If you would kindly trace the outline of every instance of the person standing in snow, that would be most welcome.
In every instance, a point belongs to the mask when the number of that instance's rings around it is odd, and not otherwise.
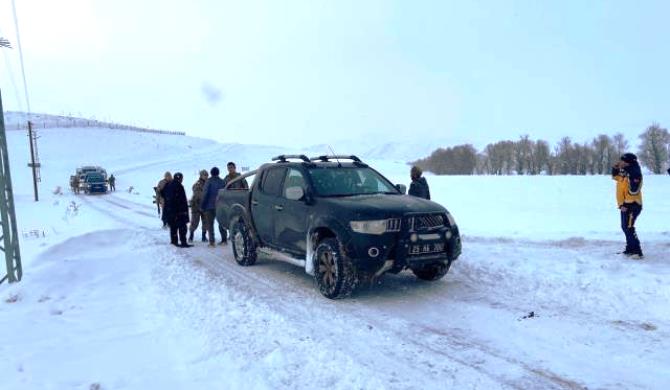
[[[227,166],[228,174],[224,179],[224,185],[228,185],[232,181],[241,176],[241,174],[236,171],[236,164],[233,162],[228,162]],[[242,189],[248,189],[249,187],[247,182],[244,178],[243,180],[238,181],[230,186],[229,189],[233,190]]]
[[[413,166],[411,169],[410,174],[412,182],[411,182],[408,194],[414,196],[430,200],[430,193],[428,184],[426,180],[422,175],[422,170],[417,166]]]
[[[111,191],[115,191],[115,179],[116,179],[113,174],[109,177],[108,181],[110,188]]]
[[[204,187],[209,175],[207,171],[203,169],[199,173],[199,179],[193,184],[192,189],[193,194],[191,200],[191,222],[190,227],[189,242],[193,241],[195,231],[198,227],[202,218],[202,242],[206,242],[206,231],[204,213],[200,206],[202,201]]]
[[[79,176],[75,175],[74,177],[73,175],[71,180],[73,191],[76,193],[74,194],[79,194],[80,192],[80,183]]]
[[[168,171],[166,171],[163,179],[159,181],[156,187],[156,200],[159,207],[162,211],[161,214],[161,218],[163,222],[163,228],[166,228],[168,224],[164,217],[164,198],[162,193],[167,184],[172,180],[172,174]]]
[[[187,197],[182,183],[183,179],[183,175],[178,171],[173,178],[163,189],[162,194],[164,201],[163,215],[169,226],[171,243],[173,245],[185,248],[193,246],[187,243],[186,233],[187,231],[187,223],[189,222]]]
[[[616,198],[621,217],[621,226],[626,238],[626,245],[625,249],[622,253],[627,256],[637,259],[642,259],[643,255],[638,237],[636,233],[635,223],[642,210],[642,190],[643,179],[640,166],[636,155],[631,153],[625,153],[617,163],[612,167],[612,177],[616,182]]]
[[[210,171],[211,177],[206,182],[203,189],[203,197],[200,206],[204,213],[204,219],[203,224],[206,228],[210,247],[214,247],[216,245],[214,232],[214,225],[216,214],[216,198],[220,189],[225,188],[225,183],[219,176],[220,172],[218,167],[213,167]],[[219,224],[219,231],[222,237],[220,244],[224,245],[227,244],[227,237],[225,232]]]
[[[233,162],[228,162],[227,165],[228,174],[226,176],[223,180],[224,184],[224,188],[227,184],[236,179],[242,175],[236,171],[236,164]],[[249,187],[247,182],[244,178],[230,185],[229,190],[235,190],[248,189]],[[227,237],[227,229],[220,227],[221,234],[224,239],[222,243],[225,244],[225,237]]]

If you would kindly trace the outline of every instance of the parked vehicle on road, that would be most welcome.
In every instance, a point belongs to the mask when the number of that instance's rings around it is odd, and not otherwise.
[[[346,297],[362,282],[376,278],[387,272],[396,273],[409,268],[419,279],[434,281],[442,278],[461,253],[461,242],[458,227],[447,209],[435,202],[405,195],[405,186],[394,186],[389,180],[355,156],[321,156],[310,159],[303,155],[282,155],[237,179],[254,179],[249,189],[231,189],[231,183],[219,193],[217,199],[217,218],[219,223],[231,231],[232,251],[237,263],[243,266],[254,265],[259,252],[304,267],[307,273],[313,275],[320,292],[328,298]]]
[[[98,193],[106,193],[108,190],[108,185],[106,181],[102,175],[96,172],[87,173],[84,177],[83,186],[84,186],[83,190],[85,194]]]
[[[87,193],[106,193],[108,189],[107,173],[105,169],[99,166],[94,166],[82,166],[76,169],[75,175],[70,176],[70,186],[74,193],[82,192]],[[78,185],[77,189],[73,188]]]

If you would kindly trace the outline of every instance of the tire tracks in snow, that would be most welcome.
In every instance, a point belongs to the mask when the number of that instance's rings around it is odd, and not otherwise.
[[[262,286],[263,291],[262,300],[272,302],[271,308],[279,312],[291,322],[300,323],[306,318],[314,317],[316,311],[320,311],[319,317],[329,322],[339,317],[338,323],[359,323],[359,328],[374,324],[374,328],[390,336],[380,338],[397,340],[392,346],[402,345],[407,353],[429,362],[429,366],[437,367],[445,359],[474,371],[498,384],[515,389],[540,388],[551,389],[584,389],[583,385],[544,369],[534,367],[517,359],[506,356],[495,350],[471,339],[463,332],[458,333],[430,328],[419,324],[405,324],[398,328],[376,319],[380,317],[374,310],[361,309],[360,303],[353,312],[345,309],[350,306],[345,300],[333,303],[336,307],[334,311],[325,310],[324,300],[313,286],[297,286],[276,274],[277,280],[270,282],[251,268],[242,268],[235,263],[230,254],[225,256],[199,251],[195,257],[191,251],[184,255],[208,268],[212,272],[227,279],[229,283],[247,291],[249,285]],[[390,360],[388,367],[398,363],[387,357],[396,355],[396,347],[379,354]],[[415,338],[417,325],[421,328],[421,338],[427,333],[431,335],[430,339],[422,341]],[[510,373],[515,373],[520,371],[525,374],[515,377],[509,377]],[[435,359],[425,358],[425,351],[430,352]],[[249,299],[257,299],[258,295],[250,294]],[[449,367],[442,367],[443,371]]]
[[[294,325],[305,326],[309,332],[313,326],[305,320],[317,318],[329,323],[338,318],[337,323],[357,324],[356,330],[374,325],[374,329],[384,335],[378,335],[376,340],[398,340],[389,344],[379,341],[377,347],[383,350],[373,362],[361,362],[366,366],[374,367],[384,360],[382,366],[393,367],[400,372],[407,368],[405,359],[412,356],[416,358],[412,363],[414,369],[430,371],[440,370],[454,377],[460,371],[454,365],[476,372],[480,376],[504,387],[522,389],[530,387],[556,389],[584,389],[583,385],[542,368],[535,367],[516,358],[508,356],[470,337],[464,332],[453,329],[439,329],[403,320],[400,326],[378,320],[387,314],[361,303],[349,304],[345,301],[335,302],[328,301],[321,297],[311,283],[296,284],[294,279],[299,276],[294,273],[288,278],[270,267],[257,266],[250,268],[244,268],[237,265],[229,253],[211,252],[206,248],[196,247],[179,253],[178,257],[187,258],[193,266],[202,266],[253,301],[267,303],[268,307]],[[154,219],[155,215],[137,209],[148,206],[116,197],[112,199],[100,198],[118,209]],[[147,233],[154,231],[143,223],[121,216],[86,199],[89,206],[119,222],[132,226]],[[315,340],[325,336],[313,329],[310,334]],[[417,327],[421,332],[421,339],[414,338]],[[341,336],[346,337],[347,330],[338,330]],[[402,355],[398,358],[398,348],[402,348]],[[157,234],[148,234],[158,241]],[[355,310],[346,310],[352,306]],[[426,352],[433,356],[426,357]]]

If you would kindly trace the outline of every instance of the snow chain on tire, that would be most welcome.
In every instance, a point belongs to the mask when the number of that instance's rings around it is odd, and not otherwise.
[[[256,263],[257,257],[257,252],[255,243],[248,228],[243,220],[238,220],[233,225],[231,233],[232,248],[234,257],[237,263],[242,266],[250,266]]]
[[[337,239],[333,238],[326,238],[318,244],[314,254],[314,275],[315,281],[321,293],[326,297],[332,299],[337,299],[349,296],[357,286],[358,280],[356,270],[351,260],[343,252]]]

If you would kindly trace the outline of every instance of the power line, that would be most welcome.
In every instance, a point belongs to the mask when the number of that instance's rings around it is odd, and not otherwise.
[[[3,56],[11,84],[13,88],[14,96],[15,94],[16,103],[19,107],[19,110],[22,111],[23,105],[21,102],[20,93],[16,82],[16,78],[12,69],[10,57],[5,50],[0,50],[3,54]],[[1,37],[4,35],[2,28],[0,28],[0,47],[6,47],[11,49],[11,43],[6,39]],[[3,38],[8,44],[4,46],[2,44]]]
[[[15,4],[15,0],[12,0],[12,4],[14,21],[16,33],[17,43],[19,54],[22,75],[24,88],[24,95],[25,97],[28,116],[30,118],[31,111],[25,70],[23,55],[22,50],[22,46],[20,36],[18,19]]]

